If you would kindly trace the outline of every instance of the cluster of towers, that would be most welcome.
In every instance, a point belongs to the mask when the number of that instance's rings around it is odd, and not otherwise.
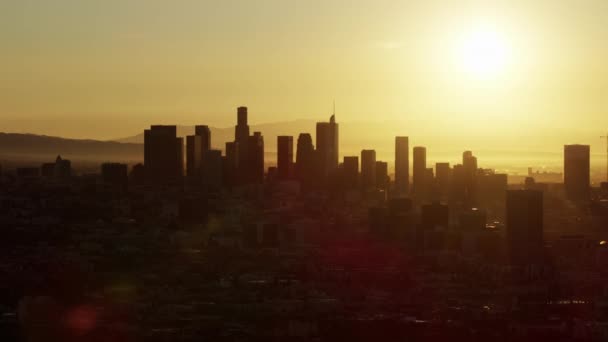
[[[211,146],[211,132],[208,126],[196,125],[194,134],[185,138],[186,176],[189,183],[214,188],[228,186],[263,183],[265,179],[298,180],[303,189],[330,189],[338,187],[342,189],[384,190],[391,193],[391,197],[406,196],[421,200],[447,200],[451,203],[458,202],[470,207],[486,200],[489,193],[504,193],[507,185],[507,175],[479,168],[475,157],[471,151],[465,151],[462,156],[462,163],[452,166],[448,163],[437,162],[434,168],[427,166],[427,149],[418,145],[412,148],[412,164],[410,169],[410,142],[408,136],[396,136],[395,143],[394,183],[389,180],[387,163],[377,160],[375,149],[362,149],[360,156],[344,156],[341,163],[339,159],[339,126],[333,114],[327,122],[317,122],[315,142],[310,133],[301,133],[294,144],[294,136],[277,136],[277,166],[272,168],[265,174],[264,138],[260,132],[250,133],[247,107],[238,107],[234,141],[225,143],[225,154]],[[145,179],[152,184],[168,184],[181,181],[184,174],[183,152],[184,146],[183,138],[178,137],[176,126],[154,125],[144,133],[145,146],[144,151]],[[572,200],[583,200],[589,197],[589,145],[565,145],[564,150],[564,187],[566,196]]]
[[[202,125],[196,125],[194,135],[186,136],[186,179],[189,184],[205,186],[210,189],[218,189],[225,185],[231,185],[257,183],[262,183],[264,179],[264,139],[259,131],[250,136],[247,107],[239,107],[237,111],[237,124],[235,128],[235,140],[226,143],[225,156],[220,149],[213,149],[211,145],[211,132],[208,126]],[[144,156],[145,178],[148,184],[164,185],[181,182],[183,174],[183,138],[177,137],[177,126],[154,125],[144,131]]]

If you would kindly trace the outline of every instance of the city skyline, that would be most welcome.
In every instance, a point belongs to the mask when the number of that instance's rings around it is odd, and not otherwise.
[[[201,341],[369,342],[380,341],[606,342],[608,326],[608,0],[104,0],[0,0],[0,254],[0,342]]]

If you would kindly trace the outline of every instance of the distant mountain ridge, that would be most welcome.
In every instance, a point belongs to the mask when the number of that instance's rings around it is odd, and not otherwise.
[[[57,155],[61,155],[67,159],[71,159],[87,161],[139,161],[143,159],[143,145],[134,143],[124,143],[112,141],[102,141],[86,139],[69,139],[58,137],[32,134],[10,133],[0,133],[0,159],[54,160]]]

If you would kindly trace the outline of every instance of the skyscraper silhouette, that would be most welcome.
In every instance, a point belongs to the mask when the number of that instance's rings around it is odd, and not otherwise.
[[[201,136],[197,135],[191,135],[186,137],[186,173],[190,181],[195,181],[199,178],[201,169],[203,154],[203,140]]]
[[[476,193],[475,189],[476,185],[477,162],[477,158],[473,155],[471,151],[464,151],[463,154],[463,160],[462,162],[464,175],[465,197],[465,201],[470,205],[474,205],[476,201]]]
[[[296,162],[296,174],[297,178],[300,182],[303,189],[308,190],[313,183],[316,157],[311,135],[308,133],[300,133],[297,141]]]
[[[246,142],[249,136],[250,132],[248,122],[248,108],[243,106],[237,108],[237,124],[235,128],[235,141],[242,143]]]
[[[202,159],[202,155],[208,150],[211,149],[211,132],[208,126],[206,125],[196,125],[195,128],[195,134],[196,136],[200,136],[202,141],[202,146],[201,157]]]
[[[404,136],[399,136],[395,138],[395,184],[396,190],[398,194],[407,194],[409,191],[409,138]]]
[[[529,190],[509,190],[507,193],[506,205],[507,241],[508,246],[507,248],[510,261],[512,265],[523,266],[533,264],[537,264],[541,261],[543,250],[543,194],[541,191]]]
[[[376,187],[376,154],[375,150],[361,150],[361,184],[363,189],[368,189]]]
[[[250,176],[248,173],[249,163],[250,158],[248,144],[249,146],[250,129],[248,123],[248,111],[247,107],[242,106],[237,108],[237,124],[235,127],[235,142],[238,143],[238,175],[239,183],[246,183]]]
[[[239,144],[236,142],[226,142],[225,147],[225,156],[223,166],[224,175],[223,180],[225,184],[231,187],[237,185],[238,177],[237,173],[239,166],[239,158],[238,150]]]
[[[590,177],[590,145],[564,145],[564,187],[567,198],[574,201],[583,201],[589,199]]]
[[[445,197],[449,194],[451,175],[451,169],[449,163],[442,163],[440,162],[435,164],[435,176],[437,188],[438,192],[441,197]]]
[[[176,130],[176,126],[153,125],[151,128],[144,131],[144,165],[147,180],[153,184],[165,184],[177,181],[181,179],[183,170],[183,139],[177,137]]]
[[[376,186],[380,189],[386,190],[388,189],[388,185],[390,181],[388,174],[388,166],[387,162],[380,161],[376,161],[375,171],[376,175]]]
[[[329,122],[318,122],[316,125],[316,151],[319,163],[318,166],[322,177],[327,177],[329,173],[336,169],[338,165],[339,153],[339,127],[335,120],[335,115],[332,115]]]
[[[250,183],[261,184],[264,180],[264,142],[263,137],[260,132],[254,132],[254,134],[249,137],[247,145],[248,147],[248,159],[245,167],[238,166],[245,170],[248,179]],[[239,148],[240,150],[240,143]]]
[[[293,166],[293,136],[277,136],[277,163],[278,175],[279,179],[285,180],[291,177]]]
[[[424,197],[426,191],[425,187],[426,181],[426,148],[424,147],[418,146],[413,148],[413,191],[416,196],[420,197]]]
[[[223,176],[222,167],[222,154],[220,150],[215,150],[211,149],[206,151],[205,150],[204,159],[205,161],[202,167],[202,182],[204,187],[208,190],[218,190],[222,187],[223,183],[222,174]]]

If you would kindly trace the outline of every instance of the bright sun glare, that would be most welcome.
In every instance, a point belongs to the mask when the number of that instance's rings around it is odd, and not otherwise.
[[[466,33],[461,36],[457,43],[456,52],[459,60],[458,63],[463,72],[471,76],[478,78],[493,78],[504,72],[510,62],[510,55],[511,53],[509,44],[505,37],[498,32],[487,29],[477,29]]]

